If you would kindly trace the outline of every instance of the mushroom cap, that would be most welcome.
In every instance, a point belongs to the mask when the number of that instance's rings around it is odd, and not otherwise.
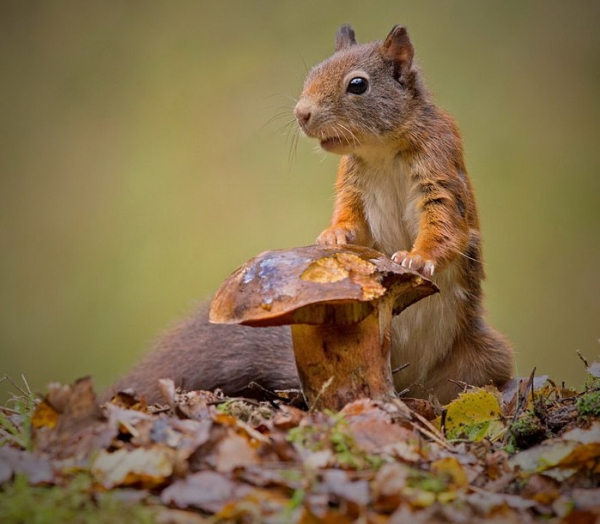
[[[359,322],[371,313],[384,298],[394,294],[393,313],[398,313],[416,301],[438,291],[436,285],[415,272],[402,267],[383,254],[372,249],[356,245],[328,246],[311,245],[297,248],[263,252],[250,260],[233,272],[223,283],[212,300],[209,319],[212,323],[239,324],[254,326],[266,326],[296,324],[347,324]]]

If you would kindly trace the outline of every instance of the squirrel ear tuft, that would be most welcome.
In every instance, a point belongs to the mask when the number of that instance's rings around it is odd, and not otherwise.
[[[396,25],[391,31],[385,40],[382,46],[383,54],[395,63],[396,71],[400,74],[409,70],[411,66],[414,54],[414,49],[410,41],[406,28],[402,26]]]
[[[353,29],[350,25],[346,24],[341,26],[336,35],[335,44],[335,50],[336,52],[349,47],[357,44],[355,33]]]

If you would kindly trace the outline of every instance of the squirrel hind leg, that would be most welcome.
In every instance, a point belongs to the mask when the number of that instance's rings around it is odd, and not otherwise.
[[[425,386],[427,390],[434,394],[442,404],[446,404],[457,397],[459,393],[463,391],[461,384],[479,387],[491,384],[500,388],[513,377],[514,360],[512,348],[509,342],[499,333],[480,319],[476,324],[477,328],[465,336],[460,336],[455,340],[452,349],[444,360],[440,362],[430,374],[430,378]]]

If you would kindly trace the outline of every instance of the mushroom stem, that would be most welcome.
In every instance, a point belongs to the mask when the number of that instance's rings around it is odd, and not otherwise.
[[[386,297],[382,299],[362,321],[343,325],[329,324],[312,325],[298,324],[291,326],[295,358],[303,393],[308,405],[314,408],[340,409],[347,403],[361,397],[384,399],[395,396],[390,363],[390,344],[392,309],[393,301]]]

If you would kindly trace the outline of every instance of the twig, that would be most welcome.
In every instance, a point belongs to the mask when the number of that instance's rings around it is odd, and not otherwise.
[[[333,381],[334,377],[332,375],[321,387],[318,394],[317,395],[313,404],[310,408],[309,411],[311,413],[315,411],[315,406],[317,406],[319,401],[321,397],[324,393],[331,385]]]
[[[587,360],[581,353],[579,350],[576,350],[576,352],[581,361],[583,362],[586,368],[586,370],[589,366],[589,364]]]
[[[512,418],[511,425],[515,423],[518,417],[526,404],[527,396],[527,391],[531,386],[532,403],[534,398],[534,378],[536,369],[535,366],[532,370],[528,379],[524,386],[519,379],[519,382],[516,393],[517,397],[517,405],[514,414]],[[510,432],[507,431],[502,442],[506,443]],[[523,396],[521,396],[521,391],[523,391]]]
[[[450,451],[455,451],[453,447],[440,432],[437,428],[436,428],[425,418],[415,411],[413,411],[413,414],[418,421],[426,427],[426,428],[414,425],[416,429]]]
[[[396,368],[391,371],[392,375],[395,374],[400,371],[410,366],[410,363],[408,362]]]

